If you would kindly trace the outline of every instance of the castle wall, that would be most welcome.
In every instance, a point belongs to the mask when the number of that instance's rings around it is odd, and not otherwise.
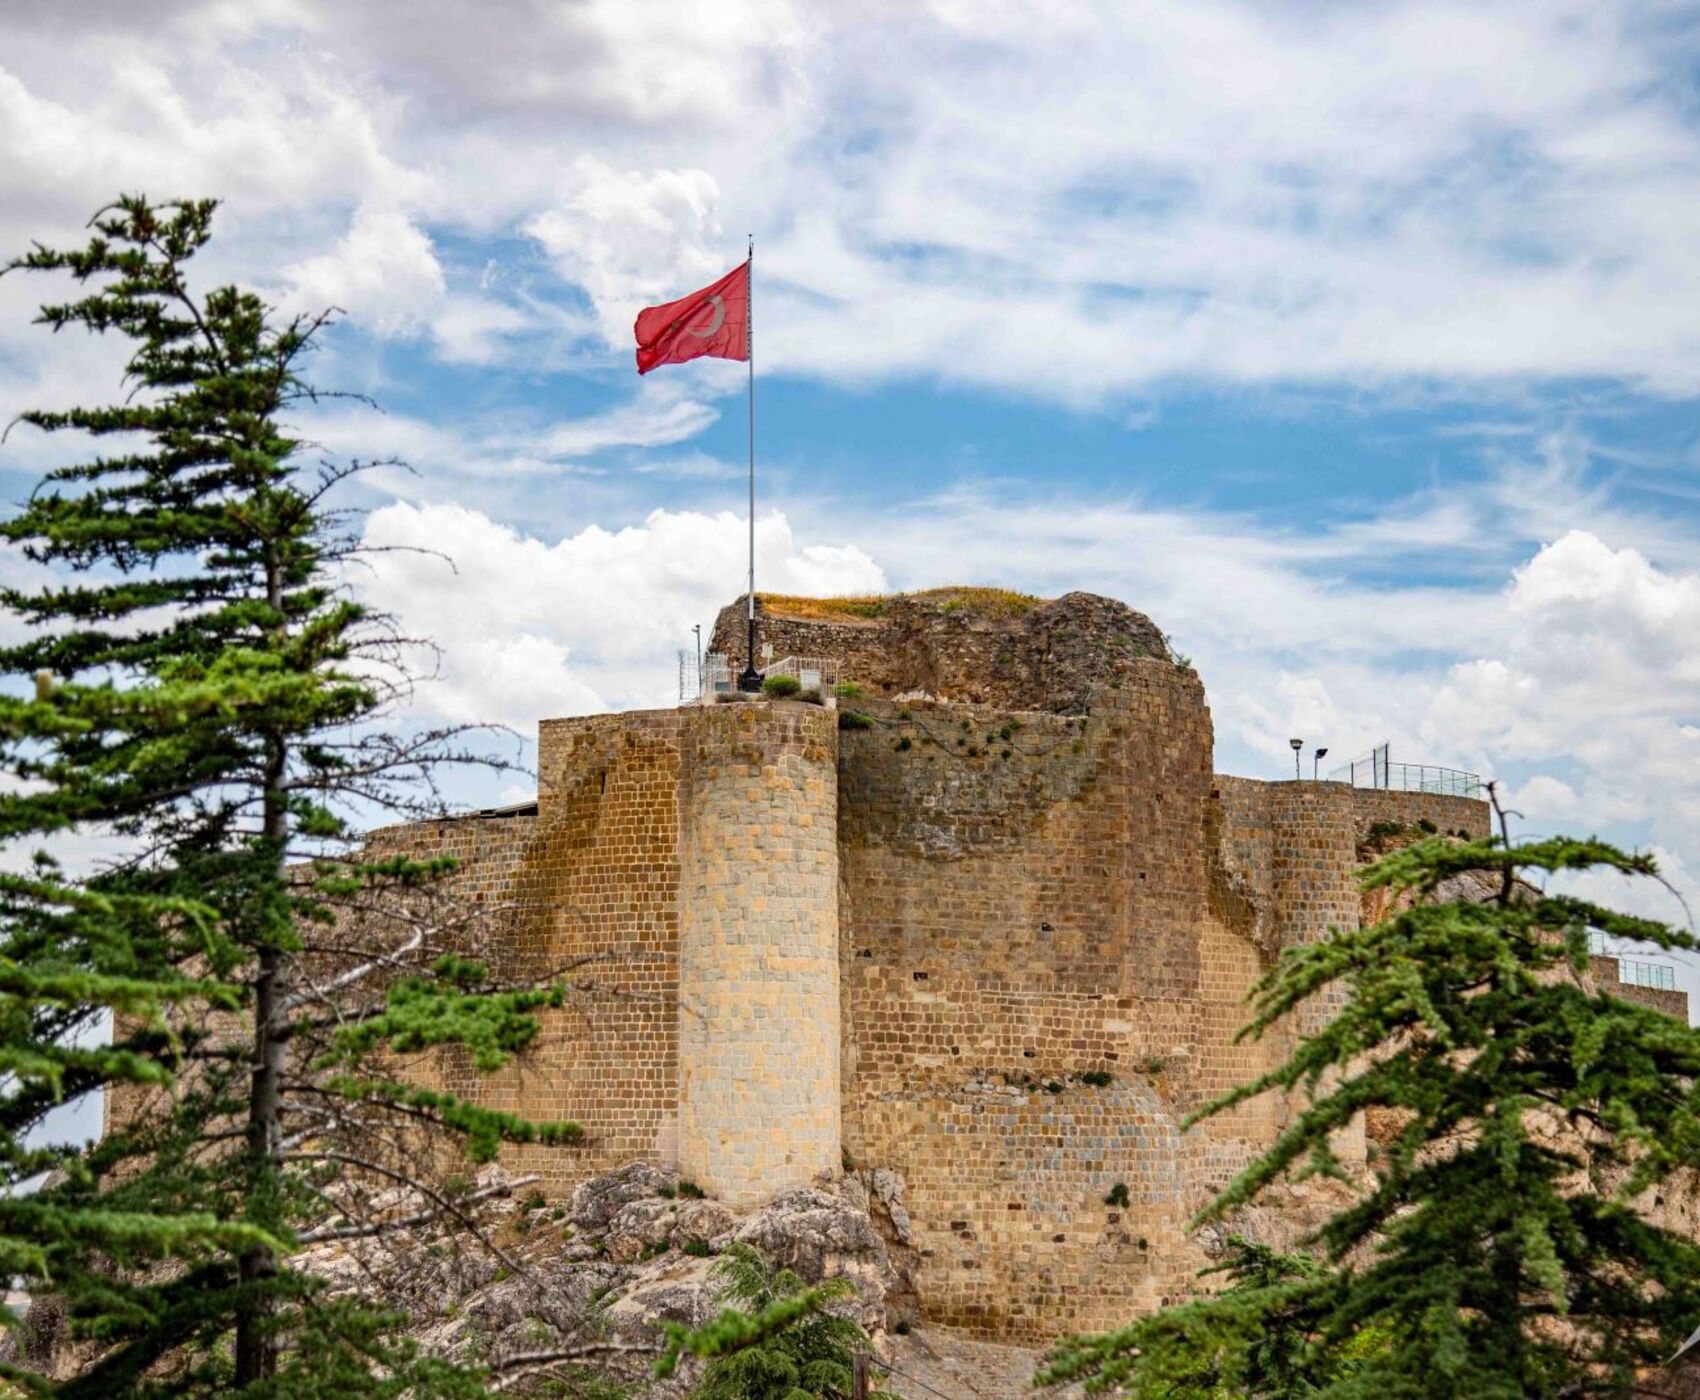
[[[1689,1000],[1686,991],[1643,986],[1621,981],[1621,962],[1615,957],[1597,955],[1589,957],[1590,973],[1599,990],[1615,997],[1648,1006],[1687,1023],[1689,1016]]]
[[[1255,1043],[1233,1044],[1248,1015],[1244,997],[1282,949],[1359,923],[1358,846],[1377,820],[1486,832],[1483,804],[1419,794],[1356,791],[1339,784],[1265,783],[1211,776],[1211,721],[1195,676],[1164,661],[1125,665],[1083,718],[919,703],[866,705],[875,727],[841,735],[840,808],[845,1147],[857,1162],[896,1170],[906,1181],[921,1310],[931,1320],[1003,1337],[1036,1339],[1113,1324],[1190,1289],[1206,1258],[1185,1233],[1190,1217],[1290,1121],[1291,1105],[1268,1094],[1183,1132],[1181,1121],[1204,1102],[1281,1062],[1298,1032],[1328,1014],[1321,1004]],[[1363,1156],[1362,1132],[1354,1128],[1337,1145],[1346,1158]]]
[[[679,1164],[684,1175],[731,1204],[748,1205],[840,1167],[837,782],[836,716],[815,706],[791,703],[720,706],[696,710],[687,726],[681,830],[678,1040],[681,1066]]]
[[[1252,1043],[1235,1043],[1251,989],[1283,951],[1379,916],[1387,901],[1360,891],[1356,872],[1387,826],[1487,836],[1490,811],[1480,801],[1301,781],[1268,783],[1211,774],[1213,731],[1201,684],[1146,617],[1086,594],[975,607],[951,591],[893,599],[877,621],[763,619],[777,653],[840,656],[848,676],[883,692],[936,698],[855,702],[869,723],[839,731],[834,713],[804,703],[760,701],[542,722],[537,812],[424,823],[373,833],[369,849],[457,859],[448,893],[465,918],[460,942],[502,974],[570,981],[570,1004],[544,1013],[532,1052],[490,1076],[453,1050],[421,1057],[408,1072],[531,1119],[576,1119],[587,1132],[581,1145],[507,1149],[503,1159],[556,1195],[591,1175],[638,1160],[669,1164],[727,1203],[746,1206],[838,1170],[845,1157],[902,1178],[908,1222],[900,1241],[924,1318],[1006,1340],[1037,1342],[1116,1325],[1193,1290],[1207,1259],[1188,1222],[1292,1120],[1293,1102],[1270,1093],[1183,1129],[1193,1111],[1274,1067],[1337,1003],[1321,999]],[[1594,980],[1620,995],[1684,1016],[1686,996],[1620,985],[1615,960],[1594,959]],[[1259,1220],[1272,1244],[1298,1232],[1303,1206],[1290,1201]],[[742,612],[726,610],[715,644],[742,637]],[[1362,1161],[1362,1131],[1342,1132],[1336,1151]],[[108,1115],[143,1111],[136,1096],[112,1096]]]
[[[477,1102],[539,1120],[572,1119],[586,1129],[583,1144],[567,1147],[509,1146],[502,1157],[511,1170],[538,1174],[551,1193],[631,1160],[672,1161],[677,1155],[680,714],[664,712],[542,722],[539,739],[539,803],[536,817],[425,823],[399,831],[418,854],[453,854],[463,862],[455,881],[457,897],[485,904],[494,930],[491,961],[496,975],[559,976],[575,986],[566,1007],[539,1012],[540,1032],[529,1053],[494,1074],[478,1073],[464,1054],[453,1049],[438,1055],[430,1070],[442,1085]]]
[[[540,1175],[551,1193],[636,1159],[668,1163],[729,1202],[754,1201],[840,1166],[835,732],[833,715],[811,706],[758,704],[543,721],[539,739],[539,803],[536,817],[423,823],[374,835],[375,850],[394,840],[420,855],[451,854],[462,862],[454,897],[482,906],[496,974],[553,975],[574,984],[568,1006],[538,1013],[542,1029],[530,1052],[493,1075],[479,1074],[458,1051],[443,1052],[416,1072],[474,1101],[536,1119],[573,1119],[586,1129],[583,1143],[569,1147],[509,1146],[502,1156],[511,1169]]]
[[[932,691],[948,700],[857,702],[872,725],[837,731],[832,713],[803,704],[762,702],[544,723],[539,816],[510,872],[484,878],[534,908],[512,951],[529,970],[572,965],[590,1000],[551,1022],[533,1063],[564,1080],[553,1096],[533,1092],[516,1066],[511,1106],[532,1113],[544,1102],[586,1122],[588,1144],[555,1156],[551,1183],[636,1158],[670,1161],[716,1196],[745,1205],[853,1161],[903,1178],[917,1303],[927,1320],[1013,1341],[1109,1327],[1190,1291],[1208,1259],[1186,1230],[1192,1216],[1290,1122],[1292,1105],[1270,1094],[1183,1130],[1190,1112],[1279,1063],[1324,1005],[1251,1044],[1235,1044],[1249,990],[1283,949],[1359,923],[1358,850],[1376,821],[1485,831],[1482,804],[1316,783],[1261,783],[1212,775],[1212,724],[1197,675],[1170,660],[1150,622],[1104,601],[1072,595],[1018,617],[982,618],[903,599],[878,624],[763,621],[777,652],[842,656],[848,674],[886,691]],[[1361,1135],[1343,1135],[1342,1151],[1361,1154]]]
[[[1218,897],[1234,906],[1230,916],[1244,921],[1250,937],[1271,952],[1326,937],[1330,926],[1357,927],[1363,907],[1356,873],[1363,863],[1358,852],[1377,822],[1417,828],[1425,820],[1439,832],[1464,832],[1475,839],[1489,835],[1490,810],[1484,802],[1457,797],[1379,789],[1362,789],[1331,782],[1269,782],[1218,774],[1213,780],[1218,819],[1216,844],[1223,874],[1223,890]]]
[[[858,1163],[890,1168],[904,1177],[924,1316],[1000,1337],[1036,1339],[1122,1320],[1180,1289],[1204,1260],[1183,1233],[1217,1168],[1214,1132],[1178,1126],[1200,1101],[1198,1066],[1208,1055],[1201,1007],[1211,997],[1238,998],[1259,966],[1255,947],[1214,924],[1207,905],[1211,722],[1195,675],[1167,662],[1137,660],[1083,717],[916,705],[868,705],[875,727],[842,734],[839,803],[846,1149]],[[1106,1203],[1120,1185],[1128,1203]]]

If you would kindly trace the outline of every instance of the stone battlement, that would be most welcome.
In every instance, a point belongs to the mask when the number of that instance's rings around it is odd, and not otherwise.
[[[822,706],[768,700],[542,722],[536,813],[393,828],[374,839],[459,857],[466,894],[515,911],[500,956],[527,970],[565,970],[577,986],[571,1006],[548,1014],[534,1054],[487,1079],[445,1056],[431,1072],[482,1102],[585,1125],[582,1146],[514,1148],[511,1166],[540,1173],[552,1192],[634,1159],[667,1164],[729,1202],[745,1204],[853,1163],[900,1178],[906,1208],[887,1221],[926,1319],[1004,1338],[1038,1340],[1115,1323],[1187,1290],[1207,1256],[1186,1228],[1193,1213],[1282,1130],[1289,1107],[1271,1095],[1186,1130],[1189,1113],[1283,1057],[1291,1034],[1236,1045],[1246,992],[1283,949],[1365,916],[1354,874],[1377,822],[1486,834],[1488,808],[1468,799],[1217,776],[1205,689],[1149,620],[1114,601],[1074,593],[1053,601],[943,594],[885,600],[815,618],[764,605],[762,631],[777,653],[834,656],[871,693],[848,728]],[[714,643],[738,656],[743,616],[738,604],[721,614]]]

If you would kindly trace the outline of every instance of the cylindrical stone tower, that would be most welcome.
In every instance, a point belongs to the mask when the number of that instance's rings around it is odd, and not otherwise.
[[[1356,929],[1361,916],[1361,897],[1357,879],[1356,827],[1351,788],[1343,784],[1294,781],[1269,784],[1272,837],[1272,887],[1275,935],[1281,949],[1324,940],[1333,928]],[[1335,985],[1300,1005],[1294,1013],[1295,1029],[1302,1036],[1320,1029],[1343,1005],[1344,989]],[[1367,1148],[1361,1116],[1334,1137],[1334,1150],[1344,1161],[1363,1162]]]
[[[1332,927],[1357,928],[1361,911],[1352,788],[1336,783],[1294,782],[1270,783],[1273,929],[1278,948],[1286,948],[1324,940]],[[1308,1032],[1326,1020],[1338,1006],[1338,990],[1299,1010],[1300,1030]]]
[[[682,1174],[731,1205],[751,1204],[841,1166],[836,727],[834,714],[803,702],[753,702],[702,708],[691,715],[682,733],[679,985],[679,1167]]]

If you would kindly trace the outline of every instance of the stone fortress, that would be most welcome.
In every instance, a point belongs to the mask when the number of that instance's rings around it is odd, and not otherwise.
[[[1212,723],[1201,681],[1147,618],[1112,600],[1075,592],[1049,602],[972,588],[871,600],[761,600],[760,636],[773,655],[861,685],[866,698],[686,703],[675,709],[541,721],[536,804],[375,833],[374,842],[458,857],[466,897],[515,911],[500,957],[527,971],[571,968],[573,1004],[549,1014],[534,1054],[488,1079],[456,1060],[437,1067],[449,1084],[492,1105],[584,1125],[580,1146],[513,1149],[508,1164],[541,1175],[552,1194],[634,1159],[664,1164],[735,1207],[851,1169],[883,1169],[894,1249],[904,1250],[921,1320],[1023,1342],[1117,1324],[1187,1290],[1208,1256],[1186,1230],[1191,1215],[1274,1138],[1289,1109],[1273,1095],[1183,1131],[1188,1113],[1285,1056],[1291,1034],[1236,1045],[1248,990],[1282,950],[1366,917],[1355,873],[1376,836],[1406,828],[1486,835],[1489,807],[1469,798],[1309,781],[1259,781],[1214,773]],[[722,611],[710,647],[743,664],[743,603]],[[1682,994],[1623,989],[1685,1015]],[[1616,982],[1615,963],[1597,958],[1595,976]]]

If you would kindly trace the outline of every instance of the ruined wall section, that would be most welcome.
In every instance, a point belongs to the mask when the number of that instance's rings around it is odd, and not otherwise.
[[[1143,659],[1169,660],[1169,651],[1162,633],[1150,619],[1119,602],[1080,591],[1023,607],[1009,594],[997,606],[974,600],[972,590],[944,590],[877,599],[878,617],[839,615],[828,618],[788,616],[758,594],[758,645],[771,644],[775,659],[793,655],[839,659],[842,676],[882,696],[913,694],[1024,711],[1085,712],[1098,689],[1110,685],[1122,667]],[[741,663],[746,649],[746,606],[742,600],[720,611],[709,646]]]
[[[1484,802],[1438,795],[1362,789],[1330,782],[1268,782],[1218,775],[1214,780],[1215,827],[1213,896],[1218,907],[1262,950],[1266,967],[1285,949],[1326,939],[1333,928],[1358,929],[1366,914],[1366,901],[1358,882],[1362,848],[1376,822],[1415,827],[1424,820],[1439,831],[1486,835],[1489,810]],[[1212,1018],[1209,1040],[1222,1046],[1208,1066],[1205,1088],[1214,1095],[1245,1081],[1269,1059],[1285,1059],[1297,1037],[1318,1030],[1341,1005],[1346,989],[1332,988],[1298,1008],[1290,1024],[1272,1028],[1258,1045],[1233,1045],[1231,1036],[1249,1017],[1245,1003],[1214,1003],[1205,1013]],[[1238,1109],[1247,1143],[1269,1141],[1287,1122],[1294,1106],[1271,1094]],[[1341,1133],[1334,1147],[1344,1161],[1362,1162],[1367,1147],[1361,1123]]]
[[[1285,947],[1323,939],[1331,926],[1358,927],[1364,907],[1356,875],[1362,864],[1359,852],[1378,822],[1419,830],[1425,821],[1438,832],[1481,838],[1489,834],[1490,810],[1485,802],[1443,795],[1360,788],[1332,782],[1269,782],[1218,774],[1214,782],[1216,882],[1212,898],[1272,957]]]
[[[684,1175],[733,1205],[752,1205],[840,1166],[840,1012],[838,955],[837,734],[834,714],[802,703],[763,703],[690,710],[682,774],[678,1024],[680,1116],[679,1165]]]
[[[1197,677],[1165,660],[1125,662],[1081,717],[926,704],[871,704],[875,727],[841,735],[840,797],[845,1143],[854,1160],[902,1173],[920,1267],[920,1306],[929,1319],[1002,1337],[1038,1339],[1124,1320],[1185,1288],[1204,1259],[1184,1228],[1217,1176],[1215,1128],[1181,1132],[1180,1121],[1201,1102],[1199,1066],[1212,1058],[1201,1008],[1214,997],[1237,998],[1259,967],[1256,947],[1219,924],[1209,907],[1207,844],[1212,729]]]

